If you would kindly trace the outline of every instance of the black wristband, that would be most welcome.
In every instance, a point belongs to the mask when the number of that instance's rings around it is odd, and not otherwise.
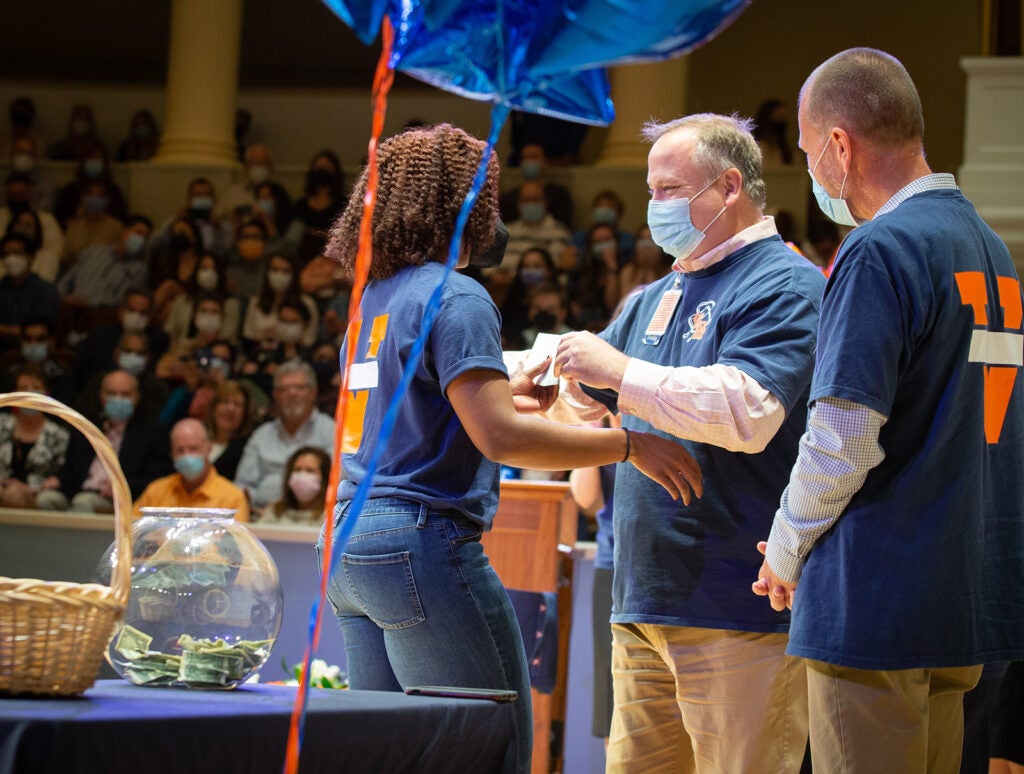
[[[625,455],[622,461],[623,463],[628,461],[630,456],[631,450],[631,439],[630,430],[626,428],[623,428],[625,434],[626,442]]]

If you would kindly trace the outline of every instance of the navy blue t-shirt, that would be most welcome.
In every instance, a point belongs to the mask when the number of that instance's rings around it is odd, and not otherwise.
[[[807,389],[811,378],[820,299],[825,281],[820,271],[774,236],[748,245],[706,269],[681,276],[673,273],[643,290],[601,336],[629,356],[661,365],[699,367],[719,363],[733,366],[752,377],[784,405],[787,419],[765,450],[756,454],[739,453],[703,443],[683,442],[703,470],[704,495],[686,507],[630,464],[617,465],[614,514],[615,560],[613,623],[637,622],[761,632],[787,631],[788,616],[778,614],[748,590],[762,562],[755,543],[766,538],[796,455],[798,440],[805,427]],[[678,277],[682,294],[664,336],[656,340],[644,335],[664,292],[672,288]],[[628,414],[622,418],[625,427],[673,437]]]
[[[842,246],[823,301],[816,368],[810,398],[843,397],[888,416],[878,439],[886,457],[869,475],[833,528],[820,538],[808,556],[797,591],[790,642],[793,654],[857,668],[880,670],[959,666],[1024,657],[1024,390],[1019,374],[1022,357],[1022,300],[1019,282],[1007,249],[978,216],[970,202],[955,190],[936,190],[914,195],[891,211],[854,230]]]
[[[446,396],[448,386],[458,375],[473,369],[491,369],[508,376],[501,354],[499,312],[479,282],[453,272],[443,288],[441,304],[413,381],[402,402],[396,423],[370,490],[370,497],[402,497],[439,509],[456,509],[488,530],[497,507],[499,466],[484,457],[471,442]],[[443,265],[432,261],[422,266],[405,268],[386,280],[370,282],[361,301],[362,319],[350,382],[343,460],[346,477],[340,488],[340,499],[351,499],[363,479],[388,406],[398,386],[411,349],[422,328],[423,309],[443,273]]]

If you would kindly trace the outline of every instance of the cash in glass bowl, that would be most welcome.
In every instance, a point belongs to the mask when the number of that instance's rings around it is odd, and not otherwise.
[[[282,622],[283,597],[276,565],[264,545],[226,509],[168,508],[142,508],[142,517],[133,526],[130,592],[125,617],[116,627],[105,656],[117,673],[133,684],[149,686],[179,686],[208,689],[231,689],[240,685],[268,660]],[[98,566],[97,579],[104,583],[116,561],[116,546],[111,545]]]

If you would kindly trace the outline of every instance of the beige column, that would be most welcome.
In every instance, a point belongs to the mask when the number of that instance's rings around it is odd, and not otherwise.
[[[234,134],[234,119],[240,54],[243,0],[174,0],[172,10],[166,97],[165,126],[158,153],[153,162],[158,164],[227,167],[238,166]]]
[[[617,117],[609,128],[601,154],[597,162],[597,166],[634,167],[645,167],[649,145],[640,138],[643,124],[652,119],[664,122],[684,115],[686,102],[688,57],[677,57],[663,62],[620,66],[610,69],[611,94]]]

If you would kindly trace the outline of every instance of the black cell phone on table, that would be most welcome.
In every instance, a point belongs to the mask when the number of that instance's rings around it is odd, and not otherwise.
[[[515,701],[518,697],[517,691],[508,689],[494,689],[448,686],[436,686],[426,685],[424,686],[410,686],[405,688],[404,692],[409,695],[416,695],[474,699],[485,699],[498,702],[506,702]]]

